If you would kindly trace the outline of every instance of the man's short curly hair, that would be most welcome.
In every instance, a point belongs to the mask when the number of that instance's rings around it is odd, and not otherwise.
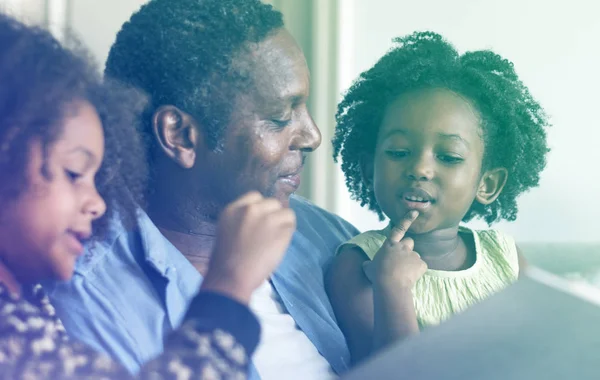
[[[396,46],[389,51],[370,69],[362,73],[349,89],[338,107],[336,117],[337,125],[333,142],[335,160],[341,159],[347,185],[353,197],[384,218],[371,186],[364,181],[361,171],[361,159],[374,156],[378,132],[387,106],[400,95],[409,91],[426,88],[446,88],[467,98],[475,105],[482,119],[482,130],[485,149],[483,169],[502,167],[508,170],[508,180],[502,192],[496,201],[486,206],[475,202],[462,220],[467,221],[478,215],[490,224],[502,219],[511,221],[516,219],[518,209],[516,199],[522,193],[538,185],[541,171],[545,168],[548,149],[545,129],[549,125],[547,117],[541,107],[518,77],[511,62],[488,50],[470,52],[460,55],[454,47],[434,32],[417,32],[408,36],[394,39]]]
[[[127,224],[135,220],[136,207],[141,201],[147,175],[144,149],[135,126],[146,99],[136,91],[126,89],[120,85],[103,81],[99,70],[92,62],[88,53],[80,46],[69,49],[62,46],[48,31],[37,27],[27,26],[9,16],[0,13],[0,202],[8,202],[17,197],[29,186],[25,172],[29,161],[28,148],[31,142],[37,139],[41,141],[45,161],[52,145],[61,134],[64,121],[78,101],[87,101],[95,107],[103,126],[105,141],[105,157],[95,179],[97,188],[107,205],[106,215],[94,222],[95,238],[101,238],[107,230],[110,218],[117,212]],[[41,173],[47,178],[51,178],[45,163]]]
[[[192,115],[203,126],[209,146],[213,149],[218,150],[232,110],[232,101],[237,93],[246,89],[249,84],[247,73],[235,66],[235,60],[250,44],[260,42],[275,30],[283,27],[282,14],[258,0],[151,0],[132,16],[122,27],[110,51],[104,74],[141,89],[149,95],[150,103],[146,110],[141,126],[149,149],[154,146],[151,125],[151,116],[160,105],[173,105]]]

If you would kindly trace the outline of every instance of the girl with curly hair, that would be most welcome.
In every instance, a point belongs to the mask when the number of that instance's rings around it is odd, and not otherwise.
[[[548,149],[546,141],[547,119],[541,107],[518,77],[512,63],[491,51],[477,51],[460,54],[437,33],[423,32],[396,39],[396,45],[370,69],[362,73],[346,94],[338,108],[336,133],[333,142],[335,159],[341,158],[347,185],[355,199],[391,222],[384,230],[364,232],[341,246],[327,279],[329,292],[339,323],[346,336],[355,362],[387,344],[417,333],[424,327],[435,325],[500,290],[517,279],[523,263],[514,239],[496,230],[473,230],[459,224],[480,216],[489,224],[502,220],[515,221],[517,214],[517,196],[538,185],[540,173],[545,166]]]

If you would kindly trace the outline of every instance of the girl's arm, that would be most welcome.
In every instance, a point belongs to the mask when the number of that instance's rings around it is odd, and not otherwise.
[[[392,343],[405,339],[420,332],[419,326],[417,320],[412,291],[412,287],[400,287],[394,288],[376,283],[374,286],[374,308],[375,322],[374,327],[373,350],[377,351]]]
[[[3,359],[0,363],[0,377],[4,379],[41,378],[137,379],[163,379],[186,378],[203,379],[226,378],[247,379],[250,358],[259,341],[260,327],[258,321],[247,306],[226,295],[202,291],[194,299],[182,327],[174,331],[167,340],[164,353],[143,367],[138,375],[133,376],[121,364],[81,343],[65,338],[60,323],[55,319],[53,308],[45,295],[38,292],[33,300],[13,298],[0,284],[0,355]]]
[[[373,290],[371,284],[365,275],[362,268],[363,263],[370,259],[358,248],[347,248],[340,250],[326,276],[325,286],[331,302],[339,325],[346,338],[351,355],[353,363],[357,363],[368,356],[372,349],[374,322]]]
[[[370,261],[362,250],[355,247],[342,249],[336,257],[326,277],[326,287],[339,325],[345,335],[351,354],[354,365],[366,358],[373,352],[378,350],[388,344],[419,332],[410,285],[405,287],[394,281],[376,281],[374,286],[364,273],[363,264]],[[383,279],[390,278],[383,275]]]
[[[136,378],[143,379],[168,379],[189,376],[196,379],[230,378],[247,379],[250,359],[259,341],[260,327],[258,320],[245,304],[239,302],[230,296],[209,291],[200,291],[191,304],[182,326],[171,334],[166,341],[163,354],[141,368],[140,372]]]

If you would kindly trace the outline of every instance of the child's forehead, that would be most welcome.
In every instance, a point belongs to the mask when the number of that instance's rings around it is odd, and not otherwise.
[[[90,104],[86,102],[81,102],[72,111],[67,113],[60,127],[60,133],[54,144],[55,152],[62,154],[66,154],[77,150],[77,148],[82,148],[95,156],[102,156],[104,148],[104,133],[101,121],[95,108]]]
[[[442,137],[459,136],[465,138],[472,138],[480,135],[481,123],[481,117],[471,101],[461,95],[446,89],[441,89],[415,90],[399,95],[389,103],[385,110],[380,131],[380,136],[395,135],[406,135],[428,133]]]

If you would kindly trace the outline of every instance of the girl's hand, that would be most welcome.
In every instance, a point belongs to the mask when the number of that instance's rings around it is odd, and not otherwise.
[[[252,294],[273,272],[283,258],[296,227],[295,213],[289,208],[284,208],[278,200],[265,198],[257,192],[252,192],[242,197],[228,206],[222,213],[219,220],[216,241],[208,272],[202,284],[202,289],[223,292],[244,303],[248,302]]]
[[[389,236],[377,253],[372,261],[365,262],[363,269],[368,279],[376,286],[381,286],[385,288],[399,290],[411,290],[414,286],[417,280],[424,274],[427,269],[427,265],[414,250],[414,241],[410,238],[404,238],[405,235],[413,221],[418,217],[418,211],[410,211],[401,222],[395,225],[391,230]]]

